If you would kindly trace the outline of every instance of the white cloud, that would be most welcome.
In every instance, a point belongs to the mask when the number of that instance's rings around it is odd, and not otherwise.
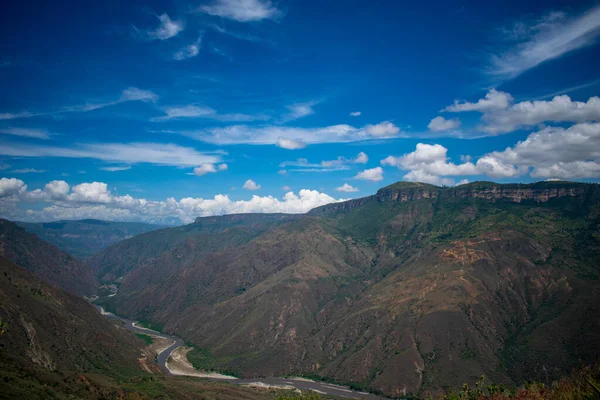
[[[153,40],[156,39],[161,40],[165,40],[171,38],[175,36],[179,33],[184,30],[185,25],[183,21],[174,21],[165,13],[164,13],[157,17],[160,22],[159,26],[155,30],[147,32],[149,38]]]
[[[0,129],[0,133],[17,136],[27,137],[41,139],[49,139],[49,135],[47,131],[39,129],[23,128],[7,127],[9,128],[4,128]]]
[[[184,60],[195,57],[199,54],[202,40],[202,37],[199,37],[195,42],[191,44],[184,47],[176,52],[173,56],[174,59],[179,61]]]
[[[359,189],[352,186],[347,183],[344,183],[343,185],[334,189],[335,191],[342,192],[348,192],[346,193],[354,192],[358,192],[359,190]]]
[[[294,161],[288,161],[282,162],[279,166],[283,168],[288,167],[295,167],[292,171],[309,172],[327,172],[345,170],[351,169],[347,166],[350,164],[365,164],[368,160],[367,153],[361,152],[354,158],[348,158],[341,156],[334,160],[324,160],[319,163],[310,163],[307,159],[301,158]]]
[[[0,154],[8,156],[31,157],[89,158],[112,162],[118,162],[131,164],[140,163],[146,163],[158,165],[167,165],[183,167],[191,167],[206,163],[213,163],[221,161],[220,155],[201,153],[192,148],[180,146],[175,144],[151,143],[111,143],[79,144],[72,148],[21,144],[0,144]]]
[[[404,181],[427,183],[438,186],[454,186],[454,180],[449,178],[443,178],[437,175],[430,174],[422,170],[414,170],[403,176]]]
[[[306,143],[300,140],[290,139],[282,137],[278,138],[275,144],[279,147],[290,150],[302,149],[306,147]]]
[[[377,125],[369,125],[363,128],[356,128],[352,126],[343,124],[316,128],[305,128],[277,126],[252,127],[244,125],[236,125],[225,127],[217,127],[199,131],[183,131],[175,132],[207,143],[223,145],[242,144],[267,145],[275,145],[283,139],[303,142],[307,144],[332,143],[344,143],[367,140],[380,139],[388,139],[397,137],[400,131],[398,127],[389,122],[384,122]]]
[[[283,191],[288,192],[292,190],[292,188],[290,186],[286,185],[285,184],[282,188]]]
[[[166,115],[152,118],[151,121],[167,121],[173,119],[198,118],[215,119],[213,120],[241,122],[242,121],[250,121],[265,120],[269,118],[269,117],[263,114],[252,115],[239,113],[231,114],[221,114],[209,107],[193,105],[187,105],[183,106],[166,107],[163,110]],[[180,133],[186,135],[186,132],[175,132]]]
[[[26,190],[28,188],[23,181],[15,178],[5,178],[3,177],[0,181],[0,198],[4,198],[18,194]]]
[[[528,24],[518,23],[507,33],[516,41],[508,50],[491,56],[490,65],[487,71],[491,76],[501,79],[511,79],[532,68],[546,61],[558,58],[575,50],[595,44],[600,33],[600,7],[595,7],[574,18],[568,18],[565,14],[554,12],[538,20]]]
[[[205,174],[211,173],[215,173],[220,171],[224,171],[228,169],[228,165],[224,163],[217,165],[216,165],[212,163],[205,163],[193,169],[193,175],[200,176],[207,175]]]
[[[32,168],[25,168],[21,169],[16,169],[10,172],[17,173],[42,173],[46,171],[44,170],[43,170]]]
[[[102,167],[98,169],[109,172],[116,172],[123,171],[131,169],[131,166],[116,166],[112,167]]]
[[[392,123],[388,121],[385,121],[375,125],[368,125],[364,128],[366,132],[373,137],[379,137],[384,138],[393,136],[399,134],[400,130],[397,126]]]
[[[366,153],[362,152],[361,151],[353,161],[354,163],[365,164],[367,163],[369,159]]]
[[[464,101],[455,100],[453,105],[447,107],[441,110],[443,112],[467,112],[471,111],[488,112],[498,110],[503,110],[507,109],[514,99],[510,94],[494,89],[491,89],[486,95],[484,99],[480,99],[475,103]]]
[[[308,102],[306,103],[297,103],[290,105],[286,106],[289,111],[289,113],[283,118],[283,122],[286,122],[297,119],[314,114],[315,114],[315,109],[314,111],[313,106],[317,104],[317,102]]]
[[[274,6],[271,1],[267,0],[215,0],[212,4],[200,6],[197,10],[207,14],[235,20],[241,22],[259,21],[265,19],[278,19],[284,14]]]
[[[383,179],[383,169],[380,167],[376,167],[371,169],[366,169],[355,176],[354,179],[365,180],[374,181],[372,182],[384,180]]]
[[[448,120],[441,116],[436,116],[438,117],[433,118],[428,125],[428,129],[435,132],[444,131],[458,128],[461,124],[460,119],[454,119]]]
[[[259,190],[261,187],[261,185],[257,185],[256,182],[250,179],[249,179],[244,183],[243,188],[243,189],[250,190]]]
[[[134,87],[130,87],[122,91],[120,97],[115,100],[103,102],[87,102],[83,104],[62,107],[57,110],[44,112],[39,112],[33,113],[28,111],[24,111],[19,113],[0,113],[0,120],[7,119],[13,119],[28,118],[40,116],[54,115],[75,112],[87,112],[131,101],[156,102],[159,97],[156,93],[148,90],[144,90]],[[37,137],[43,139],[47,139],[43,135],[48,133],[44,131],[37,131],[28,129],[30,137]],[[20,136],[27,136],[25,130],[21,130]],[[9,133],[16,135],[19,131],[13,130],[14,133]],[[18,128],[8,128],[11,129],[20,129]],[[32,136],[32,134],[37,136]]]
[[[361,112],[359,111],[354,111],[356,112],[351,112],[349,115],[353,117],[357,117],[361,115]]]
[[[589,98],[587,102],[574,101],[567,95],[556,96],[550,101],[540,100],[515,103],[513,98],[510,94],[492,89],[486,95],[484,99],[480,99],[475,103],[455,101],[453,105],[446,107],[443,111],[455,112],[476,111],[483,113],[482,119],[483,124],[478,128],[487,133],[494,134],[510,132],[518,129],[529,128],[547,122],[577,122],[600,121],[600,98],[595,96]]]
[[[404,180],[411,181],[415,181],[432,184],[450,186],[455,182],[451,179],[441,177],[450,176],[473,175],[479,174],[477,167],[469,161],[459,164],[450,163],[447,154],[447,148],[438,144],[428,145],[430,144],[418,143],[415,150],[400,157],[389,156],[381,161],[381,164],[385,166],[394,166],[404,170],[411,170],[404,176]]]
[[[283,169],[281,170],[280,171],[279,169],[278,174],[283,175],[285,175],[283,176],[287,175],[287,170]]]
[[[253,196],[248,200],[233,201],[226,195],[219,194],[209,199],[185,197],[178,201],[171,197],[163,201],[157,201],[135,198],[129,195],[121,196],[112,195],[108,189],[106,183],[99,182],[85,183],[74,186],[70,194],[69,185],[63,181],[53,181],[48,183],[43,190],[26,191],[27,187],[22,180],[2,178],[0,182],[0,195],[3,199],[0,203],[0,216],[12,219],[24,220],[47,221],[62,219],[72,219],[93,218],[109,220],[143,221],[157,223],[192,222],[196,217],[240,213],[304,213],[315,207],[334,202],[343,201],[317,191],[303,189],[296,193],[289,191],[281,199],[271,196]],[[23,207],[31,202],[41,206],[29,211]]]
[[[485,156],[508,167],[510,171],[515,170],[516,176],[525,173],[532,167],[531,175],[535,177],[548,178],[581,178],[600,177],[598,166],[600,165],[600,123],[579,123],[568,128],[548,127],[529,135],[526,140],[521,141],[501,152],[493,152]]]

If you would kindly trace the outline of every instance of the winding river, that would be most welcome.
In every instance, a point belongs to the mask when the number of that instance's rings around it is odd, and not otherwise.
[[[240,379],[208,374],[204,379],[209,379],[223,381],[235,384],[246,385],[260,387],[270,387],[282,389],[297,389],[316,392],[320,394],[336,396],[343,398],[371,400],[384,399],[384,397],[364,392],[355,391],[347,387],[299,378],[280,378],[274,377],[262,378]],[[182,375],[179,371],[175,374],[168,367],[167,361],[178,348],[184,345],[184,341],[180,338],[138,326],[134,321],[127,319],[105,311],[102,307],[96,306],[102,315],[112,319],[121,321],[126,329],[130,330],[136,333],[148,334],[164,338],[174,342],[173,344],[159,353],[157,357],[157,362],[166,375]]]

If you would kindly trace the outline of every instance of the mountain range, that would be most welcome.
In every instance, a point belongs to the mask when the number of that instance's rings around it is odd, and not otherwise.
[[[551,382],[581,364],[593,363],[600,355],[600,185],[556,181],[531,184],[497,184],[483,181],[449,188],[403,181],[381,189],[375,195],[319,207],[303,215],[269,214],[241,214],[198,218],[190,225],[152,230],[118,242],[87,258],[85,263],[9,221],[0,220],[0,285],[1,352],[15,392],[21,383],[33,380],[38,391],[55,371],[116,376],[138,376],[141,341],[109,321],[79,296],[96,295],[100,284],[115,285],[119,292],[97,301],[110,311],[147,323],[183,338],[193,349],[186,356],[194,366],[244,377],[301,375],[394,396],[426,396],[474,382],[482,375],[499,384],[518,385],[529,379]],[[160,393],[184,393],[180,380],[160,382]],[[116,393],[129,383],[95,383],[99,393]],[[235,389],[232,396],[256,398],[254,392]],[[92,223],[103,236],[111,225]],[[70,393],[82,389],[80,380],[76,385],[63,389]],[[92,227],[87,238],[97,236]]]
[[[427,394],[473,382],[483,373],[495,382],[518,385],[527,379],[552,380],[583,362],[593,362],[599,355],[600,279],[600,189],[599,185],[555,181],[504,185],[481,181],[450,188],[402,182],[381,189],[373,196],[322,206],[302,216],[245,215],[203,218],[190,225],[149,232],[111,246],[88,260],[101,280],[120,282],[119,293],[105,302],[106,307],[128,317],[149,321],[197,346],[188,356],[195,365],[247,376],[301,374],[378,391],[388,395]]]
[[[16,222],[20,226],[29,232],[35,234],[42,239],[53,244],[68,253],[80,259],[87,258],[109,246],[125,239],[153,230],[164,228],[164,226],[137,222],[116,222],[88,219],[74,221],[66,220],[42,223]]]

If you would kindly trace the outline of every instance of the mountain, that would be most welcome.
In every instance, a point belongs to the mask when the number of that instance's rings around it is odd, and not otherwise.
[[[165,377],[158,373],[150,374],[142,370],[138,360],[146,344],[131,333],[100,314],[95,308],[84,300],[61,290],[44,282],[23,268],[19,267],[0,256],[0,382],[0,399],[140,399],[168,398],[173,399],[267,399],[273,396],[250,389],[215,382],[193,381],[183,378]]]
[[[140,272],[152,264],[155,271],[164,265],[153,250],[147,253],[142,245],[134,248],[136,262],[128,263],[120,290],[110,303],[118,313],[154,322],[197,346],[188,356],[195,365],[224,370],[245,376],[303,374],[379,391],[389,395],[424,394],[475,382],[482,373],[497,383],[520,384],[527,378],[548,381],[570,371],[581,362],[591,363],[600,356],[600,186],[560,181],[502,185],[483,181],[446,189],[426,184],[401,182],[381,189],[373,196],[320,207],[303,216],[284,221],[224,246],[203,246],[193,238],[194,246],[169,253],[167,265],[168,273],[150,279]],[[226,240],[229,230],[204,232],[202,238],[216,237],[218,244]],[[143,235],[145,244],[161,242],[157,231]],[[104,263],[105,270],[120,268],[119,264]],[[177,243],[187,243],[182,231]],[[96,257],[106,261],[106,250]]]
[[[0,219],[0,255],[33,273],[42,279],[68,292],[81,296],[95,294],[97,289],[97,282],[93,272],[89,266],[51,244],[42,240],[35,235],[7,220]]]
[[[166,276],[182,267],[188,265],[210,253],[235,247],[248,241],[280,224],[300,218],[296,215],[276,214],[233,214],[220,217],[207,217],[197,218],[194,223],[183,226],[158,230],[139,235],[111,246],[89,259],[88,264],[92,266],[100,280],[110,282],[115,281],[133,271],[148,282]]]
[[[81,259],[89,257],[109,246],[125,239],[150,231],[162,228],[165,226],[134,222],[113,222],[89,219],[73,221],[69,220],[41,223],[16,222],[16,224],[22,227],[31,233],[35,234],[42,239],[51,243],[73,256]]]
[[[34,367],[49,371],[63,370],[114,375],[130,371],[139,370],[137,359],[140,353],[141,343],[129,332],[117,327],[83,299],[64,292],[57,288],[44,282],[28,271],[0,256],[0,318],[4,332],[0,336],[0,349],[2,364],[14,368],[23,368]]]

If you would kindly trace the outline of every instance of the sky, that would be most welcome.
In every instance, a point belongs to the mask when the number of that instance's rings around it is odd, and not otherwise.
[[[171,224],[189,223],[197,217],[245,212],[305,212],[319,205],[368,195],[399,180],[451,186],[479,180],[525,183],[552,179],[599,182],[600,170],[600,3],[591,1],[427,1],[411,3],[393,1],[317,0],[29,1],[7,1],[0,16],[0,217],[16,220],[39,221],[91,218]]]

